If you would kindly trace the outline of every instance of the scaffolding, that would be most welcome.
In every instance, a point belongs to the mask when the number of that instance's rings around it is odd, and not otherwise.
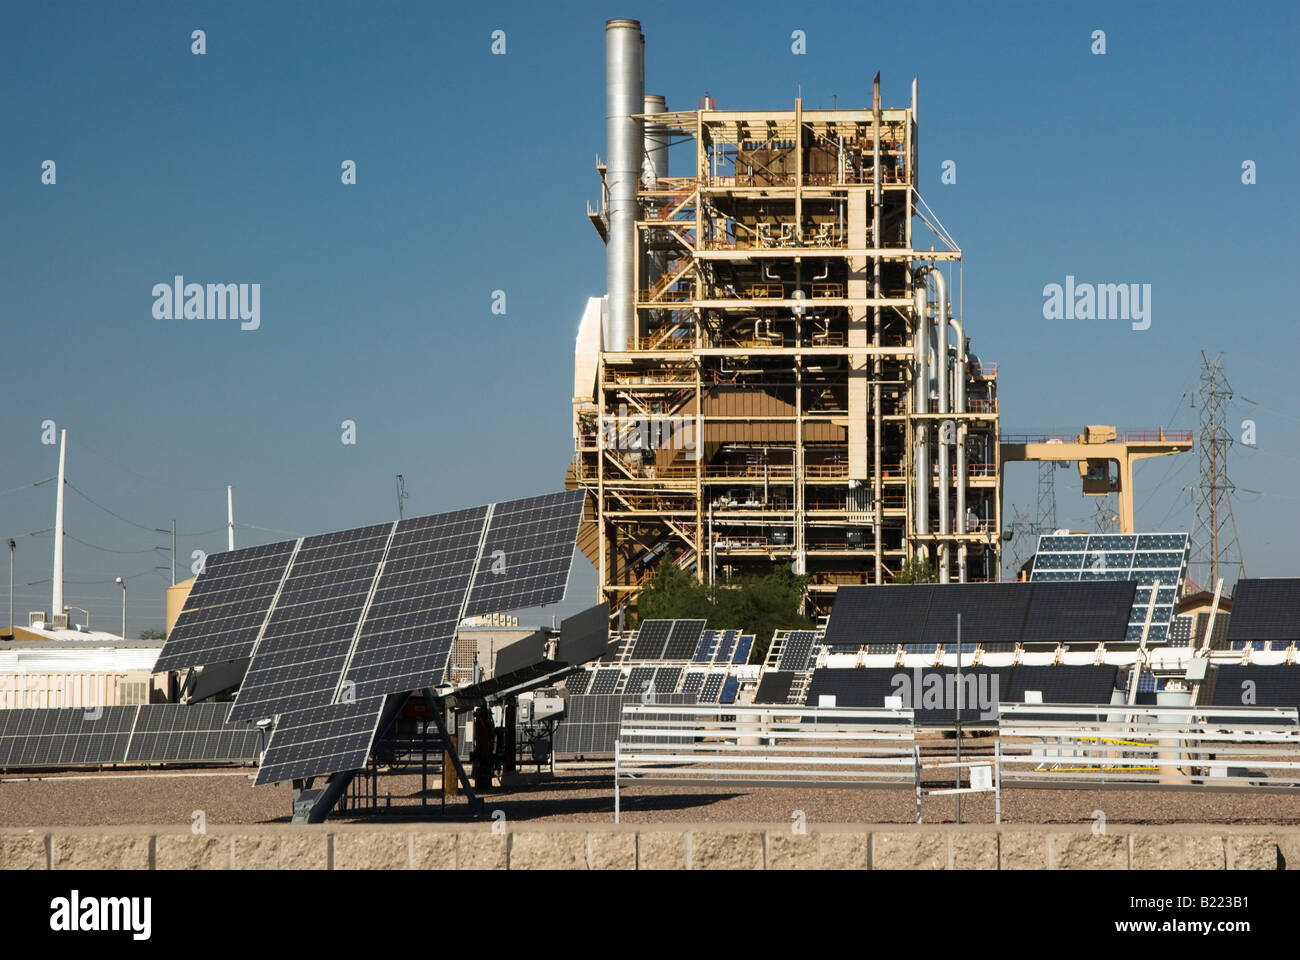
[[[908,558],[921,555],[935,561],[941,581],[997,579],[1000,559],[1000,475],[996,367],[975,357],[948,300],[944,272],[960,271],[961,252],[918,195],[916,83],[909,108],[881,109],[878,75],[871,109],[811,110],[723,111],[707,98],[693,111],[663,112],[660,98],[638,116],[646,161],[638,188],[632,263],[634,311],[629,329],[610,322],[616,297],[591,300],[578,340],[574,408],[574,456],[567,481],[591,491],[579,544],[599,572],[599,590],[613,611],[635,605],[636,594],[659,566],[670,562],[709,583],[786,566],[810,578],[807,597],[811,611],[827,612],[839,584],[888,583]],[[598,162],[605,203],[590,215],[603,239],[618,232],[615,173]],[[654,156],[666,140],[693,153],[695,176],[664,176],[667,158]],[[919,216],[938,238],[938,248],[914,250],[913,223]]]

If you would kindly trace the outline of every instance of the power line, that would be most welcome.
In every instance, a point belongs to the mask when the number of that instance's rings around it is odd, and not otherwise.
[[[65,536],[69,539],[88,547],[105,552],[124,555],[134,555],[169,549],[168,547],[157,546],[141,550],[121,550],[105,547],[90,543],[65,532]]]
[[[162,533],[171,533],[170,529],[152,528],[128,519],[94,500],[69,481],[65,481],[67,486],[88,502],[117,519],[129,525],[149,532]]]
[[[0,495],[8,494],[17,492],[40,486],[46,483],[53,481],[58,478],[52,476],[41,480],[29,483],[16,487],[0,491]]]

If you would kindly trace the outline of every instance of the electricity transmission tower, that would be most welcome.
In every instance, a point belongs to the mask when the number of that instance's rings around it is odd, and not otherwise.
[[[1038,463],[1037,508],[1036,524],[1038,533],[1050,533],[1057,529],[1055,479],[1056,462],[1044,460]]]
[[[1211,359],[1202,350],[1202,366],[1198,388],[1199,411],[1198,451],[1199,481],[1193,491],[1195,507],[1195,526],[1193,535],[1191,565],[1207,575],[1201,586],[1213,590],[1222,574],[1235,568],[1237,578],[1245,575],[1244,562],[1241,556],[1232,504],[1233,485],[1228,475],[1228,454],[1233,441],[1225,426],[1226,407],[1233,395],[1223,369],[1223,353]]]

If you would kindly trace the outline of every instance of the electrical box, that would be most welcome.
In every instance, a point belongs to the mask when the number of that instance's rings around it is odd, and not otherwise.
[[[562,714],[564,710],[564,700],[554,696],[535,696],[532,701],[530,722],[535,722]]]

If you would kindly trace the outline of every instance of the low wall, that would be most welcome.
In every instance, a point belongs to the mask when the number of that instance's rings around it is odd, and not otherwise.
[[[1192,825],[1147,828],[1112,825],[1097,835],[1088,827],[1023,827],[916,825],[810,825],[799,835],[787,824],[640,825],[548,824],[507,826],[484,823],[471,825],[313,825],[221,826],[198,836],[185,827],[52,828],[0,830],[0,869],[889,869],[1300,869],[1300,827],[1239,827]]]

